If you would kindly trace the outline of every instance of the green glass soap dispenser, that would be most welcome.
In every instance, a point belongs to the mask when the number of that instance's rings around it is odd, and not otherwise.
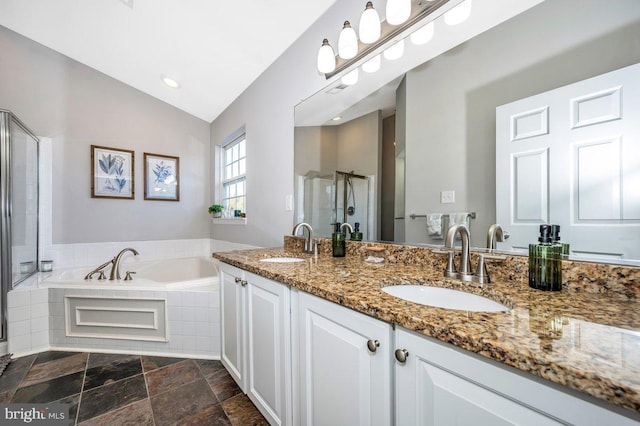
[[[529,286],[536,289],[547,291],[558,291],[562,289],[562,265],[561,260],[562,250],[562,246],[555,243],[552,233],[551,225],[544,224],[540,226],[540,235],[538,239],[538,244],[529,244]]]
[[[341,231],[341,222],[336,222],[334,231],[332,235],[332,253],[333,257],[344,257],[346,250],[345,235]]]
[[[356,241],[362,241],[363,235],[359,228],[360,228],[360,224],[359,222],[355,222],[354,226],[354,230],[351,234],[351,240]]]

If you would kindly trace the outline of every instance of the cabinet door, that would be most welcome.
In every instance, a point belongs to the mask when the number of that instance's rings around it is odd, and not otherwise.
[[[248,284],[246,288],[247,326],[247,394],[267,419],[271,425],[287,425],[291,423],[291,389],[290,324],[290,291],[286,286],[249,273],[244,273]]]
[[[220,305],[221,319],[221,360],[223,364],[244,392],[246,388],[245,373],[244,332],[244,292],[240,281],[244,278],[241,270],[225,265],[220,265],[220,293],[221,301]]]
[[[389,325],[351,310],[304,293],[298,293],[298,325],[297,360],[300,398],[299,405],[300,423],[304,425],[386,425],[391,423],[391,364],[390,355],[391,329]],[[372,351],[368,349],[368,341],[378,341],[379,346]]]

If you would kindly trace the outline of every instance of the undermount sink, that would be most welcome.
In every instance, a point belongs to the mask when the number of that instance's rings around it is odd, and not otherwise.
[[[274,258],[270,258],[260,259],[260,262],[273,263],[289,263],[302,262],[306,259],[294,257],[272,257]]]
[[[509,311],[508,307],[485,297],[452,289],[419,285],[396,285],[382,288],[383,291],[393,296],[409,301],[425,305],[448,309],[469,311],[486,312],[494,312]]]

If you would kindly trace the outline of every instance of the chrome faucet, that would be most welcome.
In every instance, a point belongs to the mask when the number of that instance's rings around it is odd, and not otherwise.
[[[499,224],[494,224],[489,227],[487,238],[487,249],[492,250],[497,249],[497,242],[503,242],[505,238],[505,233],[502,228]]]
[[[300,228],[306,228],[308,232],[307,238],[306,238],[303,251],[306,253],[317,254],[318,249],[317,246],[317,241],[313,237],[313,230],[311,226],[306,223],[302,222],[295,225],[292,232],[292,236],[296,236]]]
[[[127,252],[131,252],[135,255],[139,254],[135,249],[131,248],[125,248],[118,253],[113,259],[113,264],[110,275],[109,280],[120,280],[121,278],[119,269],[122,256]]]
[[[354,232],[352,227],[349,223],[345,222],[340,226],[341,233],[342,231],[344,234],[344,228],[346,227],[350,235]]]
[[[108,261],[99,266],[87,274],[83,279],[88,280],[92,279],[94,274],[99,273],[99,280],[103,280],[106,279],[104,272],[104,269],[109,265],[113,263],[113,259],[112,259]]]
[[[472,268],[470,258],[470,245],[469,247],[470,234],[468,228],[463,224],[456,224],[449,227],[445,240],[445,248],[450,249],[449,258],[445,272],[445,277],[460,279],[464,281],[471,281],[473,276],[471,272]],[[458,233],[460,234],[462,243],[461,251],[460,264],[459,268],[456,270],[453,259],[455,247],[455,238]]]

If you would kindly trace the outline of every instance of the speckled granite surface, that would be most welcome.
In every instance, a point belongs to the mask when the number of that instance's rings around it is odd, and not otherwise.
[[[494,283],[482,285],[443,279],[444,256],[429,249],[401,246],[385,246],[386,263],[377,264],[364,262],[367,244],[349,244],[345,258],[333,258],[329,253],[330,242],[322,241],[319,256],[301,254],[299,238],[285,238],[285,248],[236,251],[212,254],[219,260],[375,317],[430,336],[546,379],[618,405],[640,414],[640,308],[639,288],[640,268],[566,262],[563,266],[568,282],[562,292],[543,292],[529,288],[526,282],[526,257],[509,256],[498,265],[489,265]],[[414,283],[458,289],[488,297],[509,306],[511,310],[498,313],[485,313],[449,310],[425,306],[399,299],[382,292],[382,286]],[[260,262],[264,257],[305,257],[304,263],[270,263]]]

